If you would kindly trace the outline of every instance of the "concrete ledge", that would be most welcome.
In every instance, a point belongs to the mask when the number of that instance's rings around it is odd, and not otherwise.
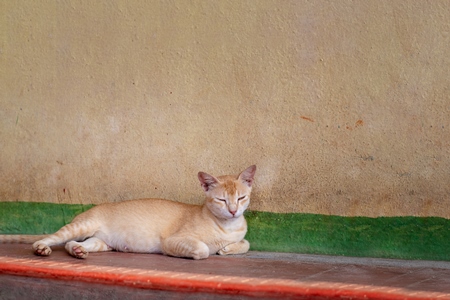
[[[71,257],[61,248],[56,247],[50,257],[38,257],[33,255],[29,245],[0,245],[0,267],[1,287],[0,298],[4,299],[29,293],[35,297],[38,289],[45,298],[61,297],[65,295],[64,299],[78,298],[80,284],[84,286],[81,290],[104,295],[114,290],[113,296],[124,295],[142,297],[152,295],[164,298],[188,297],[226,299],[238,296],[242,299],[257,297],[261,299],[282,298],[315,298],[328,299],[341,298],[364,299],[450,299],[450,263],[446,262],[411,261],[360,259],[306,255],[251,252],[245,255],[224,257],[213,256],[206,260],[198,261],[170,257],[159,255],[110,252],[100,253],[92,253],[86,260],[79,260]],[[75,294],[67,294],[70,289]]]

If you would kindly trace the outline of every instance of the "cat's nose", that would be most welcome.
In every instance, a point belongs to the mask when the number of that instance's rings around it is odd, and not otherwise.
[[[229,210],[230,213],[234,216],[236,214],[237,210]]]

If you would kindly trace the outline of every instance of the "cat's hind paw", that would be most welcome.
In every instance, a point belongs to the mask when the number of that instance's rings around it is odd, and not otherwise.
[[[72,249],[73,253],[72,255],[77,258],[79,258],[83,259],[87,257],[88,256],[88,252],[83,248],[85,247],[79,246],[74,246]]]
[[[34,243],[32,247],[33,247],[34,253],[39,256],[46,256],[50,255],[52,251],[50,247],[48,245],[44,244],[40,244]]]
[[[76,242],[68,242],[65,247],[66,249],[73,257],[83,259],[87,257],[89,252],[83,247],[83,246]]]

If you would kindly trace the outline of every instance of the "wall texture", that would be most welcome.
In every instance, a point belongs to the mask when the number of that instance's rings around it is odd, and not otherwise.
[[[450,217],[450,3],[446,0],[424,1],[296,1],[242,0],[200,1],[158,1],[136,0],[98,1],[0,1],[1,26],[0,71],[0,201],[37,201],[69,203],[97,203],[144,197],[161,197],[192,203],[202,203],[203,196],[195,174],[200,170],[214,174],[237,173],[253,163],[259,167],[251,209],[278,212],[303,212],[343,215],[387,216],[404,215]]]

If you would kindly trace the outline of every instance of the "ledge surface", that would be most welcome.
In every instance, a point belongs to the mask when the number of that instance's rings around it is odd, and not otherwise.
[[[163,298],[178,298],[181,294],[199,298],[212,297],[226,299],[238,296],[242,299],[257,297],[261,299],[268,298],[311,298],[332,299],[339,298],[366,299],[450,299],[450,263],[435,261],[410,261],[381,259],[322,256],[281,253],[253,252],[237,256],[212,256],[205,260],[198,261],[169,257],[163,255],[110,252],[91,253],[86,260],[75,259],[68,255],[62,247],[54,247],[52,255],[48,257],[39,257],[32,254],[31,245],[23,244],[0,244],[0,299],[13,298],[15,293],[33,293],[33,280],[40,283],[47,281],[49,286],[64,285],[67,292],[67,286],[96,285],[94,290],[105,289],[119,289],[113,294],[118,297],[122,293],[132,293],[136,296],[145,293],[166,293]],[[50,290],[41,292],[50,293]]]

